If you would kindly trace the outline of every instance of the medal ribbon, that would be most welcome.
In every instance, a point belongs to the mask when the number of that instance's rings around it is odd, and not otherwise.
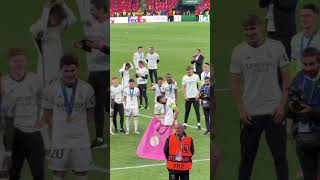
[[[71,116],[72,112],[75,102],[75,97],[77,89],[77,85],[78,81],[76,81],[74,85],[72,87],[72,91],[70,99],[70,102],[69,100],[66,89],[66,87],[63,83],[63,81],[61,81],[61,86],[64,98],[64,103],[66,110],[67,115],[70,116]]]
[[[132,101],[134,93],[134,90],[135,89],[131,88],[130,87],[129,92],[131,99]]]

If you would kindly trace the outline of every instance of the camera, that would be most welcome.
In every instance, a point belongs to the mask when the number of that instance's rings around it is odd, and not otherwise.
[[[300,89],[296,87],[291,87],[288,92],[289,102],[291,105],[292,111],[297,112],[301,111],[303,108],[302,104],[305,104],[305,101],[303,95],[303,91]]]

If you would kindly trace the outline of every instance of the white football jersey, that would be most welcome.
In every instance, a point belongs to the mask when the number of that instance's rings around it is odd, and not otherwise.
[[[148,65],[148,69],[155,69],[159,68],[157,66],[157,63],[158,65],[157,60],[161,60],[160,59],[158,54],[154,52],[153,54],[148,53],[146,56],[146,60],[149,60],[147,61]]]
[[[14,124],[16,128],[24,132],[32,132],[39,131],[39,129],[34,128],[35,123],[38,118],[38,106],[37,101],[41,94],[42,88],[42,83],[40,77],[32,73],[27,73],[22,81],[18,81],[14,80],[10,75],[5,75],[7,76],[2,77],[2,87],[5,93],[14,98],[16,103],[15,117]]]
[[[308,47],[314,47],[318,49],[320,49],[320,30],[318,30],[318,32],[312,36],[310,37],[304,37],[303,31],[298,33],[294,36],[293,37],[291,41],[291,58],[297,62],[296,70],[299,71],[300,71],[303,69],[302,58],[303,49],[304,50]]]
[[[174,83],[168,84],[170,83],[164,82],[162,86],[161,87],[161,92],[164,92],[165,93],[165,97],[168,98],[175,100],[176,99],[175,94],[175,90],[179,89],[177,88],[177,84],[176,82]]]
[[[111,99],[114,99],[114,102],[118,104],[124,103],[123,102],[122,98],[123,96],[123,87],[120,85],[119,85],[116,87],[112,85],[110,88],[110,95]]]
[[[38,74],[41,78],[44,86],[48,85],[50,81],[54,80],[60,77],[60,70],[59,66],[60,60],[63,55],[63,49],[61,41],[61,35],[67,28],[71,24],[76,23],[76,18],[70,8],[63,2],[63,7],[66,13],[67,17],[63,20],[61,24],[55,27],[48,27],[49,13],[50,9],[46,7],[43,10],[42,15],[35,24],[30,27],[31,32],[33,36],[33,42],[36,48],[38,55],[38,63],[37,70]]]
[[[139,61],[143,61],[146,62],[144,58],[144,54],[142,51],[141,53],[135,52],[133,56],[133,59],[134,65],[136,69],[139,68],[138,63]]]
[[[199,91],[198,90],[198,84],[200,81],[199,76],[196,74],[191,75],[193,76],[189,76],[185,75],[182,80],[182,85],[186,85],[186,97],[189,98],[195,98],[197,96]]]
[[[88,129],[87,118],[87,110],[95,108],[95,97],[93,88],[86,82],[79,79],[78,82],[76,91],[75,98],[74,106],[72,110],[71,121],[67,121],[67,116],[61,80],[55,82],[51,84],[45,89],[42,104],[42,109],[53,112],[52,121],[52,148],[60,149],[69,148],[75,148],[90,147],[90,141]],[[69,100],[72,92],[72,88],[65,87]]]
[[[164,112],[165,116],[164,121],[164,125],[172,125],[174,119],[173,116],[174,118],[174,113],[173,111],[176,106],[174,99],[168,98],[166,98],[167,101],[165,105],[164,106]]]
[[[149,74],[149,70],[145,67],[143,68],[138,68],[138,70],[136,72],[138,76],[145,76]],[[147,84],[147,79],[141,78],[143,77],[138,77],[137,80],[137,84]]]
[[[205,78],[208,77],[210,78],[210,71],[208,72],[202,72],[201,75],[201,79],[203,82]]]
[[[130,78],[130,70],[134,68],[133,67],[131,64],[131,68],[127,70],[125,70],[125,63],[123,66],[119,71],[120,75],[122,78],[122,84],[123,88],[128,87]]]
[[[136,88],[130,89],[128,86],[123,92],[123,96],[126,97],[125,102],[125,107],[126,109],[131,108],[138,108],[138,97],[140,94],[139,89],[135,87]]]
[[[157,84],[155,84],[151,87],[155,89],[155,102],[157,102],[157,97],[162,95],[161,86]]]

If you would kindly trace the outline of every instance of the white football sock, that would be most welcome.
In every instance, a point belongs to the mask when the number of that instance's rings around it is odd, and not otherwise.
[[[138,129],[138,117],[134,117],[134,126],[136,132]]]
[[[130,117],[127,117],[126,120],[126,128],[129,133],[130,120]]]

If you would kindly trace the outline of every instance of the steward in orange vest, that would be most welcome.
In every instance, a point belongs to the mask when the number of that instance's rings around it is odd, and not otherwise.
[[[192,167],[192,157],[194,153],[194,150],[193,141],[191,137],[186,135],[184,126],[181,124],[177,124],[176,127],[176,133],[168,137],[165,144],[164,148],[164,152],[166,156],[167,160],[167,168],[169,172],[169,180],[182,180],[189,180],[189,171]]]

